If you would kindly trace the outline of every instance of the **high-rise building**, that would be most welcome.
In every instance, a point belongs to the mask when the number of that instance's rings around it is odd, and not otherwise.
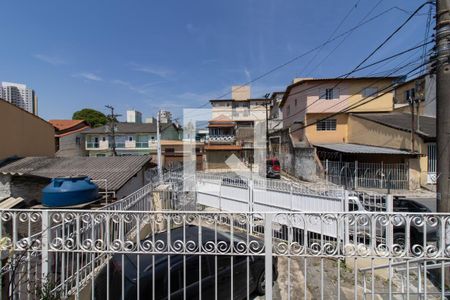
[[[142,113],[136,110],[127,110],[127,123],[136,123],[141,124],[142,122]]]
[[[30,88],[23,84],[12,83],[8,82],[0,82],[0,99],[6,100],[6,101],[11,103],[27,111],[36,115],[38,114],[37,105],[37,97],[34,91]]]

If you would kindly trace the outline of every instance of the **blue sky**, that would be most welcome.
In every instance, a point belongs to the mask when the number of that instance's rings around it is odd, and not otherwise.
[[[159,106],[180,115],[183,107],[196,107],[229,91],[231,85],[241,84],[292,58],[324,42],[358,0],[272,1],[261,0],[193,1],[155,1],[141,0],[119,1],[113,0],[79,1],[32,1],[12,0],[2,2],[0,23],[2,42],[0,49],[0,80],[24,83],[35,89],[39,99],[39,115],[46,119],[71,118],[74,111],[87,107],[105,111],[104,105],[111,104],[123,115],[128,108],[138,109],[146,116],[154,115]],[[395,8],[351,34],[339,48],[319,66],[317,64],[339,43],[339,39],[323,48],[309,66],[305,68],[313,53],[252,84],[252,97],[258,97],[275,90],[282,90],[296,77],[308,76],[321,77],[337,76],[353,68],[409,15]],[[424,39],[427,7],[405,29],[372,59],[380,58],[417,44]],[[377,2],[373,0],[360,0],[336,34],[343,32],[358,24]],[[368,18],[394,6],[407,11],[414,11],[422,2],[413,0],[383,0]],[[379,70],[389,69],[388,64]]]

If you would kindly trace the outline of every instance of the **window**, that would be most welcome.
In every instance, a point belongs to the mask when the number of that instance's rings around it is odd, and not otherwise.
[[[295,99],[295,107],[297,107],[298,101],[299,100]]]
[[[319,131],[335,131],[336,129],[336,119],[325,119],[327,120],[318,121],[320,122],[316,123],[316,130]]]
[[[330,100],[334,100],[339,98],[339,89],[337,88],[325,88],[320,94],[320,99]]]
[[[330,100],[330,99],[334,99],[333,94],[333,89],[326,89],[325,92],[325,99]]]
[[[410,100],[415,100],[415,88],[411,88],[411,89],[405,91],[405,100],[408,102],[412,101]]]
[[[378,88],[374,87],[368,87],[363,90],[363,97],[373,97],[377,95],[378,93]]]
[[[76,145],[80,145],[81,143],[81,138],[80,137],[76,137],[75,141]]]
[[[168,153],[174,153],[175,152],[174,148],[165,148],[165,152]]]
[[[287,116],[290,116],[290,105],[288,105],[287,108]]]

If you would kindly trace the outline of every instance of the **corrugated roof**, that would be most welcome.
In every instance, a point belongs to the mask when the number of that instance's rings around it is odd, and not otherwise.
[[[157,129],[156,123],[116,123],[116,130],[117,134],[125,133],[129,134],[134,133],[156,133]],[[104,134],[110,131],[106,125],[103,126],[84,131],[83,133],[90,134]],[[161,124],[161,131],[171,126],[175,126],[171,123],[166,124]]]
[[[351,115],[375,122],[386,126],[405,131],[411,132],[411,114],[403,113],[397,113],[394,112],[390,113],[355,113]],[[421,116],[419,118],[419,129],[417,132],[418,135],[427,138],[436,138],[436,118]]]
[[[408,151],[397,149],[383,147],[355,144],[345,143],[340,144],[315,144],[315,146],[339,152],[346,153],[372,154],[387,154],[406,155],[410,155],[412,154]]]
[[[146,164],[150,162],[151,156],[119,156],[117,157],[57,157],[53,158],[43,157],[28,157],[20,159],[5,166],[0,168],[0,173],[7,174],[29,175],[47,178],[63,177],[81,175],[85,175],[95,180],[107,179],[108,190],[115,191],[119,189],[131,178]],[[97,182],[100,188],[104,188],[104,182]]]

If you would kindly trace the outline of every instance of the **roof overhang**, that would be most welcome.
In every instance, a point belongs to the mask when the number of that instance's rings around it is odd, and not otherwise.
[[[237,150],[242,150],[242,146],[236,145],[206,145],[205,148],[205,150],[210,151],[225,151],[234,150],[239,151]]]
[[[318,147],[337,152],[351,154],[367,154],[390,155],[397,155],[416,156],[420,154],[414,153],[406,150],[398,149],[368,145],[353,144],[345,143],[339,144],[315,144],[314,146]]]

